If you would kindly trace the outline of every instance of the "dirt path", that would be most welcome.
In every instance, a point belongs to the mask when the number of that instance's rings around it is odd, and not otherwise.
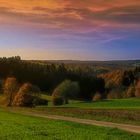
[[[131,125],[123,124],[108,122],[100,121],[85,119],[81,119],[77,118],[69,117],[54,115],[46,115],[28,112],[23,112],[21,113],[20,111],[21,114],[26,115],[32,116],[45,118],[57,120],[62,120],[67,121],[74,122],[82,124],[92,125],[99,126],[107,127],[116,128],[127,131],[136,133],[140,134],[140,126]]]

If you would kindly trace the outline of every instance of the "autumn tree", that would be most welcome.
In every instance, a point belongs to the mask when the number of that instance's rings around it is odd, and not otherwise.
[[[4,84],[3,91],[4,100],[3,98],[4,105],[5,103],[7,106],[11,106],[14,98],[17,92],[18,88],[18,84],[16,78],[12,77],[8,77],[10,78],[7,78]]]
[[[39,98],[40,100],[40,96],[39,92],[40,94],[40,89],[37,87],[29,83],[26,83],[22,85],[19,90],[17,94],[14,99],[13,104],[13,105],[18,106],[25,107],[23,106],[27,107],[31,107],[36,105],[38,101]]]
[[[102,99],[102,95],[98,92],[93,96],[93,99],[91,100],[96,101],[100,101]]]
[[[126,97],[129,97],[127,98],[131,97],[135,97],[135,87],[134,86],[130,86],[127,91],[126,93]]]
[[[140,77],[136,86],[135,95],[136,97],[140,97]]]

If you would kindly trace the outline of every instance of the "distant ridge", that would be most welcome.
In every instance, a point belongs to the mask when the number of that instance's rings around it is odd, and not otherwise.
[[[90,60],[92,61],[87,60],[89,61],[73,60],[27,60],[30,61],[42,64],[58,64],[73,65],[81,65],[97,67],[107,67],[112,69],[125,68],[125,69],[130,68],[136,67],[140,66],[140,60],[118,60],[102,61],[96,61],[92,60],[94,61]]]

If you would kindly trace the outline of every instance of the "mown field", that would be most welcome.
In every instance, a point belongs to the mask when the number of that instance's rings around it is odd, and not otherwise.
[[[85,125],[70,122],[62,121],[56,121],[47,119],[32,117],[16,114],[10,113],[4,110],[0,110],[0,140],[86,140],[114,140],[140,140],[140,135],[130,133],[116,129],[100,127]]]

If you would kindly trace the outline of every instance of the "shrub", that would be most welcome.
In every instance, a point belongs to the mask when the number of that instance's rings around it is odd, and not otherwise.
[[[73,82],[69,80],[65,80],[65,81],[61,83],[61,84],[57,86],[52,95],[53,98],[61,98],[66,102],[64,103],[68,103],[68,99],[75,99],[73,98],[77,97],[78,94],[80,90],[79,85],[77,82]]]
[[[18,88],[18,86],[16,78],[12,77],[8,77],[10,78],[7,78],[4,84],[3,91],[3,104],[8,105],[6,106],[11,106],[14,98],[17,92]]]
[[[127,98],[131,97],[135,97],[135,87],[134,86],[130,86],[127,91],[126,93],[126,97],[129,97]]]
[[[26,107],[32,107],[38,104],[38,101],[40,97],[39,94],[40,91],[39,88],[29,83],[26,83],[22,85],[19,90],[17,94],[14,99],[13,104],[13,105],[17,106]]]
[[[98,101],[102,99],[102,97],[100,93],[96,93],[93,97],[93,101]]]
[[[59,97],[54,97],[52,100],[53,105],[57,106],[58,105],[63,105],[64,103],[64,102],[63,98]]]
[[[37,103],[35,104],[40,105],[48,105],[48,100],[40,98],[38,98],[37,101]]]

